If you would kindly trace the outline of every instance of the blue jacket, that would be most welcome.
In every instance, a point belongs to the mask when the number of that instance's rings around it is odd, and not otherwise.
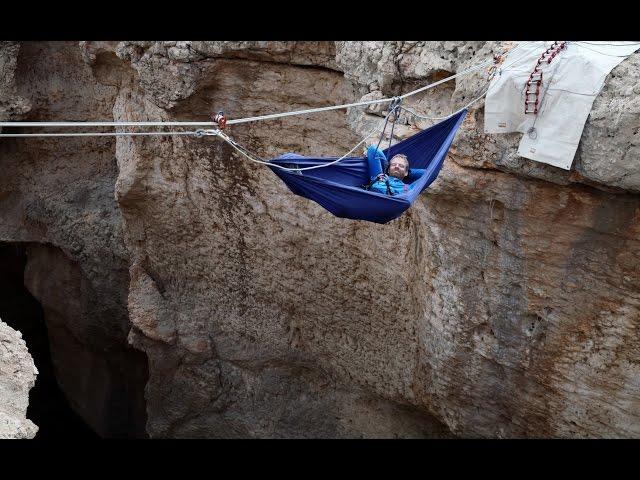
[[[404,183],[401,179],[387,175],[383,171],[383,165],[386,170],[387,160],[385,154],[375,146],[372,145],[367,148],[367,157],[369,168],[369,175],[372,182],[369,190],[384,194],[388,194],[387,182],[392,195],[397,195],[405,192],[412,188],[412,185]]]

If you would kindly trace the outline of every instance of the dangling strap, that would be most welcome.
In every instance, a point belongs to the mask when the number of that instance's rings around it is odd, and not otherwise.
[[[394,125],[397,118],[399,114],[399,110],[400,104],[402,100],[400,97],[395,97],[393,101],[391,102],[390,107],[389,113],[386,117],[382,132],[381,133],[379,141],[376,148],[379,149],[381,143],[382,143],[389,119],[393,114],[395,117],[392,126],[391,134],[389,144],[389,148],[391,145]]]
[[[391,116],[391,112],[390,112],[385,119],[385,122],[377,145],[376,148],[377,149],[379,150],[380,144],[381,144],[384,137],[384,134],[386,130],[388,121],[390,116]]]
[[[402,99],[399,97],[395,97],[390,106],[389,114],[386,116],[384,126],[378,143],[376,148],[378,151],[384,136],[390,116],[394,115],[394,119],[392,123],[389,142],[389,148],[391,147],[395,123],[398,118]],[[373,184],[378,181],[384,180],[386,185],[387,195],[393,196],[394,194],[391,188],[388,177],[388,160],[386,160],[387,165],[383,167],[383,173],[378,175],[378,176],[370,181],[367,185],[363,185],[362,187],[369,190]]]
[[[378,143],[376,148],[379,149],[381,143],[382,143],[389,119],[393,114],[394,118],[392,123],[389,141],[389,150],[392,145],[393,135],[395,124],[399,116],[400,109],[400,105],[402,100],[400,97],[395,97],[391,104],[389,113],[386,117],[384,126]],[[388,174],[388,167],[390,159],[386,159],[386,166],[383,166],[383,171]]]
[[[393,134],[396,121],[398,119],[399,113],[399,111],[396,106],[394,109],[394,119],[392,123],[389,141],[389,146],[388,148],[390,149],[392,145]],[[399,107],[399,102],[398,105]]]

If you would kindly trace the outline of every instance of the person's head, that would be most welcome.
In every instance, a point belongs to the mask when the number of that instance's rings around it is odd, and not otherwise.
[[[409,162],[407,158],[404,154],[397,154],[392,157],[389,162],[388,171],[389,175],[400,179],[404,179],[408,175],[409,171]]]

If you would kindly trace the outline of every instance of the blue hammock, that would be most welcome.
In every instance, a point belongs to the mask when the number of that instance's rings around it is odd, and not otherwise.
[[[411,175],[404,181],[414,186],[405,193],[391,196],[364,189],[361,186],[370,182],[366,157],[348,157],[329,167],[297,172],[289,172],[276,167],[269,167],[289,188],[293,193],[316,202],[338,217],[382,223],[386,223],[398,217],[409,208],[422,191],[436,179],[455,135],[467,112],[466,109],[384,150],[388,159],[399,153],[405,154],[409,160],[411,169],[422,169],[418,178]],[[339,157],[320,158],[306,157],[296,154],[288,153],[269,161],[286,168],[301,168],[329,163],[335,160]]]

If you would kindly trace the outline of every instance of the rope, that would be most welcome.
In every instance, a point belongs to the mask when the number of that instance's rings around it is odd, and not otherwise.
[[[397,118],[397,110],[401,102],[397,101],[396,100],[385,118],[384,124],[376,149],[379,149],[381,143],[382,143],[389,119],[392,114],[396,114],[396,118],[394,120],[394,125]],[[391,140],[393,133],[393,124],[392,128],[389,148],[391,145]]]
[[[622,46],[640,45],[640,42],[633,42],[620,44],[606,43],[600,43],[584,41],[576,41],[578,42],[573,42],[575,43],[588,44],[598,46],[598,45],[615,46],[619,46],[624,47]]]
[[[120,136],[169,135],[218,136],[251,161],[257,163],[284,170],[297,172],[327,167],[336,164],[351,154],[375,133],[377,127],[367,135],[344,155],[326,164],[300,168],[289,168],[280,166],[264,160],[244,148],[220,130],[204,130],[200,129],[194,132],[114,132],[92,133],[50,133],[28,134],[6,134],[0,133],[0,137],[63,137],[86,136]],[[398,109],[404,109],[420,118],[429,118],[421,116],[410,110],[400,106],[401,99],[429,89],[457,77],[475,71],[494,62],[490,60],[464,70],[444,79],[398,97],[334,106],[275,114],[227,121],[227,124],[235,124],[301,114],[331,110],[356,106],[387,102],[395,102],[385,118],[385,123],[378,147],[382,140],[390,115],[394,114],[398,115]],[[0,126],[47,126],[64,127],[81,125],[88,126],[168,126],[187,125],[192,126],[217,125],[216,122],[62,122],[0,122]],[[486,94],[486,90],[482,95],[452,114],[452,116],[482,98]],[[391,148],[392,136],[389,144]],[[393,124],[391,134],[393,135]]]
[[[336,164],[351,154],[376,132],[375,128],[344,155],[326,164],[300,168],[288,168],[268,162],[253,154],[237,143],[219,129],[209,130],[200,129],[194,132],[112,132],[90,133],[47,133],[25,134],[10,134],[0,133],[0,137],[64,137],[87,136],[132,136],[155,135],[192,135],[197,137],[208,136],[217,136],[226,142],[248,159],[253,162],[284,170],[297,172],[327,167]],[[333,106],[245,118],[227,121],[226,124],[237,124],[319,112],[388,102],[395,102],[386,116],[383,131],[378,146],[382,140],[390,115],[397,114],[399,109],[404,109],[419,118],[434,119],[418,115],[409,109],[400,106],[401,100],[408,97],[427,90],[458,77],[467,74],[494,63],[492,59],[476,65],[436,82],[397,97]],[[216,126],[218,122],[0,122],[0,127],[6,126],[41,127],[47,126],[51,127],[100,126]],[[444,119],[452,116],[484,97],[486,90],[482,95]],[[393,131],[393,124],[389,146],[391,146]],[[520,59],[516,59],[510,65]]]
[[[493,59],[474,66],[438,81],[418,89],[397,97],[381,99],[372,101],[355,103],[347,105],[328,107],[303,111],[290,112],[282,114],[267,115],[258,117],[251,117],[243,119],[233,120],[229,120],[226,124],[242,123],[246,121],[264,120],[272,118],[278,118],[278,116],[285,116],[306,113],[313,111],[321,111],[360,105],[368,105],[376,103],[398,101],[421,92],[432,88],[455,78],[474,71],[489,65],[493,63]],[[389,115],[397,109],[404,109],[421,118],[428,118],[426,117],[421,117],[408,109],[399,105],[393,107],[386,118],[382,133],[378,145],[378,149],[382,139],[386,128]],[[445,119],[452,116],[471,105],[483,97],[486,93],[486,90],[482,95],[457,111],[446,117],[442,117]],[[320,168],[320,166],[305,168],[307,169],[316,168]],[[322,166],[322,167],[331,165],[337,161]],[[297,171],[304,169],[288,169]],[[364,139],[370,138],[371,134]],[[516,62],[514,60],[510,65]]]
[[[391,102],[398,99],[403,99],[429,89],[460,76],[487,66],[494,61],[491,59],[450,76],[446,78],[400,96],[396,97],[347,104],[325,107],[288,112],[237,119],[227,121],[227,125],[239,124],[243,123],[273,119],[296,115],[300,115],[353,107],[356,106],[365,106],[374,104]]]
[[[512,65],[513,65],[530,54],[529,52],[526,53],[514,59],[509,63],[499,68],[499,70],[505,70]],[[512,51],[516,51],[519,47],[521,47],[526,44],[524,43],[516,46]],[[545,44],[545,42],[538,42],[532,41],[534,42],[525,42],[528,43],[540,43]]]
[[[288,168],[263,160],[258,156],[250,152],[238,144],[226,134],[219,130],[205,130],[203,135],[212,136],[217,136],[229,144],[236,150],[248,159],[253,162],[281,169],[282,170],[292,172],[297,172],[327,167],[335,164],[343,160],[356,150],[359,146],[366,142],[378,129],[377,126],[344,155],[329,163],[320,165],[298,168]],[[390,111],[385,118],[386,121],[391,113]]]
[[[478,97],[473,100],[463,107],[459,109],[447,116],[443,117],[431,117],[425,116],[418,114],[414,111],[406,107],[400,106],[399,108],[406,111],[412,115],[418,118],[428,120],[444,120],[449,118],[462,111],[481,99],[488,93],[488,88]]]
[[[392,145],[394,129],[396,122],[397,121],[399,116],[399,112],[397,111],[399,107],[399,104],[393,108],[395,118],[393,122],[392,122],[389,140],[389,144],[388,148],[390,149]]]
[[[360,106],[366,106],[381,103],[387,103],[399,99],[404,99],[437,86],[458,77],[492,64],[494,60],[490,59],[443,79],[397,97],[388,98],[324,107],[287,112],[229,120],[225,123],[229,125],[280,118],[290,116],[321,112]],[[217,122],[211,121],[195,122],[176,121],[172,122],[0,122],[0,127],[76,127],[80,126],[91,127],[128,127],[177,126],[218,126]],[[509,65],[516,62],[512,61]],[[505,65],[502,70],[506,69]]]
[[[597,93],[588,93],[576,92],[571,90],[558,88],[552,88],[548,87],[548,91],[561,91],[584,96],[592,96],[592,97],[597,95]]]
[[[489,65],[495,61],[492,59],[457,73],[451,76],[434,83],[418,89],[403,95],[399,96],[400,99],[404,99],[408,97],[429,89],[457,77],[474,71]]]
[[[487,93],[489,88],[487,88],[480,96],[474,99],[470,102],[464,106],[452,113],[446,116],[442,117],[431,117],[418,114],[414,111],[406,107],[402,106],[398,107],[406,111],[415,117],[422,119],[429,120],[445,120],[453,116],[463,110],[469,107],[475,103],[483,98]],[[500,71],[506,70],[510,66],[516,63],[523,58],[529,55],[529,53],[527,53],[517,57],[508,64],[499,68]],[[520,46],[524,44],[518,45]]]
[[[156,135],[162,136],[163,135],[191,135],[199,137],[198,131],[167,131],[165,132],[94,132],[72,133],[38,133],[30,134],[18,133],[14,134],[8,133],[0,133],[0,137],[70,137],[93,136],[133,136]]]
[[[0,122],[0,127],[81,127],[137,127],[170,126],[174,127],[179,126],[213,126],[217,125],[214,121],[204,122],[192,122],[176,121],[174,122]]]
[[[333,161],[326,164],[300,168],[288,168],[268,162],[253,154],[238,144],[220,130],[206,130],[204,135],[214,135],[221,138],[248,159],[253,162],[284,170],[297,172],[327,167],[336,164],[348,156],[376,132],[377,127],[355,145],[351,150],[341,157]],[[392,107],[385,117],[385,121],[382,135],[378,143],[379,147],[390,116],[398,109],[410,110],[400,105],[401,100],[407,97],[436,86],[437,85],[461,75],[471,72],[494,62],[491,60],[467,69],[454,75],[401,96],[388,99],[366,102],[360,102],[360,104],[366,104],[379,103],[383,101],[393,101],[397,102]],[[233,120],[227,121],[227,124],[236,123],[241,123],[241,120],[247,121],[251,121],[259,119],[276,118],[272,115],[258,117],[252,117],[248,119]],[[486,95],[488,88],[483,94],[470,102],[465,106],[445,118],[448,118],[458,113],[479,100]],[[345,106],[336,106],[334,107],[326,107],[322,109],[313,109],[316,111],[340,108]],[[278,114],[278,116],[283,116],[297,114],[301,113],[302,111]],[[528,53],[512,61],[509,65],[513,64],[528,54]],[[410,111],[414,115],[421,117],[414,112]],[[390,137],[390,147],[392,139]],[[507,69],[504,66],[502,70]],[[393,134],[393,126],[391,134]]]
[[[344,109],[357,106],[363,106],[381,103],[392,102],[398,98],[403,99],[429,89],[458,77],[474,71],[493,63],[493,59],[491,59],[421,88],[407,93],[399,97],[386,98],[340,105],[324,107],[273,114],[229,120],[225,123],[229,125],[280,118],[290,116],[321,112],[339,109]],[[208,122],[0,122],[0,127],[76,127],[80,126],[93,127],[130,126],[217,126],[216,122],[210,121]]]
[[[616,55],[604,53],[600,51],[591,48],[584,45],[580,44],[580,42],[575,42],[579,47],[598,53],[605,56],[621,58],[625,58],[631,55],[632,54],[622,55]],[[637,47],[640,48],[640,45]]]
[[[398,103],[386,114],[383,130],[377,148],[380,146],[388,121],[390,115],[400,109],[407,111],[415,116],[420,118],[433,119],[433,118],[422,116],[405,107],[401,106],[401,100],[405,97],[435,86],[438,84],[462,74],[477,70],[479,68],[476,66],[423,88],[398,97],[392,98]],[[249,152],[245,153],[241,151],[239,144],[236,148],[235,142],[228,137],[227,138],[221,137],[248,158],[253,161],[282,169],[288,171],[296,171],[309,170],[319,168],[323,168],[335,164],[345,158],[376,132],[374,130],[365,137],[351,150],[348,153],[336,160],[327,164],[309,167],[292,169],[269,163],[261,159],[257,160],[251,158]],[[436,119],[446,119],[451,117],[470,106],[484,97],[488,91],[488,87],[481,95],[448,116]],[[528,54],[528,53],[517,58],[508,65],[512,65],[519,60]],[[394,121],[389,142],[389,149],[391,146],[393,133]],[[502,70],[507,69],[504,66]]]

